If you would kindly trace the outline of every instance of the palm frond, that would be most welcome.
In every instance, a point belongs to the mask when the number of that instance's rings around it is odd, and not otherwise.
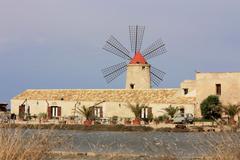
[[[229,117],[233,117],[239,113],[240,113],[240,105],[238,104],[230,104],[226,105],[225,106],[223,105],[221,106],[222,112],[223,112],[229,116]]]
[[[77,112],[82,115],[88,120],[89,120],[92,114],[92,108],[88,107],[88,108],[84,105],[80,108],[77,107]]]
[[[130,103],[127,103],[127,107],[132,111],[135,116],[135,118],[140,118],[141,114],[141,112],[142,108],[147,107],[145,104],[141,104],[137,103],[135,105]]]

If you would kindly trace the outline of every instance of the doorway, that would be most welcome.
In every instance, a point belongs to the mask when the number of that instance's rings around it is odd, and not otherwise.
[[[23,120],[25,115],[25,105],[20,105],[19,108],[19,119]]]

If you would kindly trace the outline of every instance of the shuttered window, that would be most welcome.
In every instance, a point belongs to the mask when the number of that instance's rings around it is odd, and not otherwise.
[[[149,115],[152,114],[152,108],[150,107],[145,107],[141,109],[141,118],[145,119],[143,118],[149,118]]]
[[[58,107],[57,116],[60,117],[61,117],[61,107]]]
[[[58,109],[58,107],[56,106],[52,106],[51,109],[51,114],[52,112],[51,116],[53,117],[57,117]]]
[[[102,107],[94,107],[93,111],[94,109],[94,114],[93,112],[94,116],[94,117],[99,118],[103,118],[103,111]]]
[[[61,107],[57,106],[51,106],[49,107],[48,108],[48,119],[59,117],[61,116]]]
[[[48,107],[47,111],[48,115],[48,119],[51,119],[52,115],[51,117],[52,114],[51,113],[51,107]]]

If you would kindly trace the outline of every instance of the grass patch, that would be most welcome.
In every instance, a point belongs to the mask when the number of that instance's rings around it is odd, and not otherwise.
[[[18,128],[20,127],[26,129],[55,129],[68,130],[72,130],[89,131],[151,131],[155,130],[151,127],[147,126],[134,126],[116,125],[96,125],[88,126],[76,124],[11,124],[13,125],[8,125],[2,126],[10,128]]]
[[[0,159],[3,160],[43,160],[47,159],[51,157],[49,153],[52,149],[59,145],[64,141],[58,137],[53,131],[52,129],[48,130],[44,130],[44,131],[39,129],[34,131],[22,128],[23,127],[18,127],[12,128],[11,126],[1,125],[0,134]]]

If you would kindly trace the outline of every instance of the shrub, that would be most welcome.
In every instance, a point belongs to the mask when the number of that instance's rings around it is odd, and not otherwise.
[[[42,113],[44,112],[40,113],[39,112],[38,117],[40,119],[47,119],[47,113]]]
[[[168,116],[164,114],[165,115],[159,116],[154,118],[154,122],[157,124],[158,124],[165,121],[168,117]]]
[[[204,100],[203,101],[200,105],[201,110],[203,118],[208,119],[212,119],[212,120],[216,119],[221,118],[221,108],[220,106],[221,104],[218,96],[212,95],[209,96]]]
[[[124,124],[131,124],[131,119],[129,118],[124,118]]]

